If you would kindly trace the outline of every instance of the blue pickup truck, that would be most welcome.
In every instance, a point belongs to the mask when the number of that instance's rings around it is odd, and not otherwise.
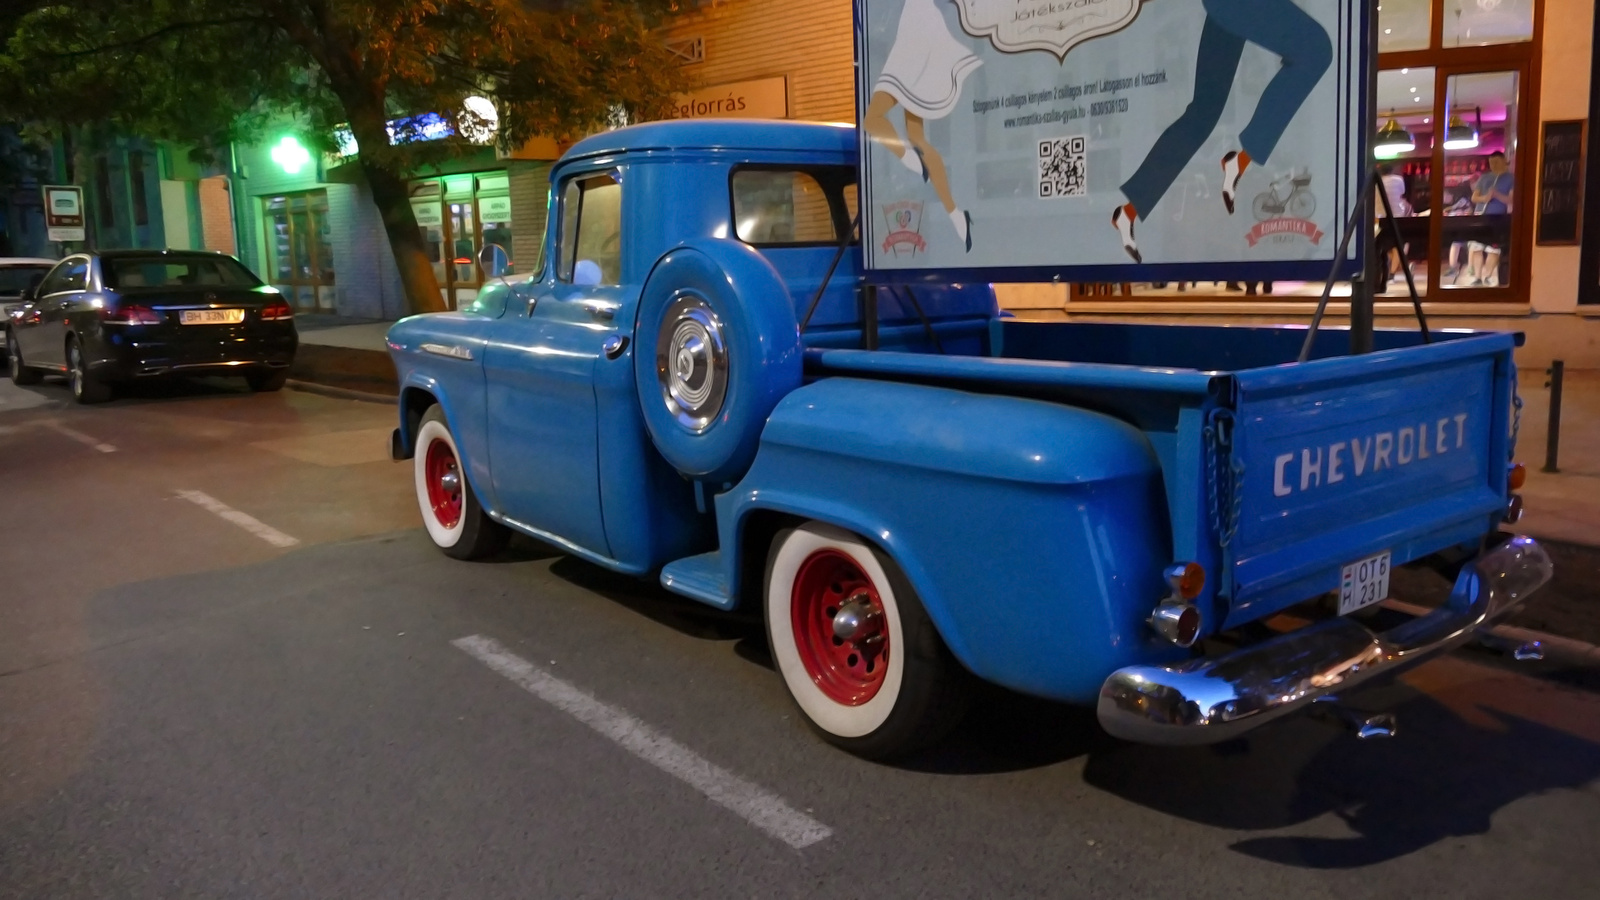
[[[416,491],[429,535],[446,554],[467,560],[495,553],[513,530],[719,609],[761,612],[777,669],[799,708],[823,738],[864,757],[893,757],[934,742],[960,720],[977,678],[1040,697],[1095,706],[1104,729],[1127,740],[1183,745],[1223,740],[1457,644],[1514,609],[1550,578],[1550,560],[1536,542],[1500,531],[1519,516],[1513,334],[1378,332],[1375,353],[1344,356],[1344,333],[1316,333],[1308,362],[1296,362],[1307,329],[1020,322],[1000,313],[988,284],[867,285],[858,270],[856,130],[794,121],[645,123],[576,143],[552,169],[548,235],[532,273],[492,283],[466,310],[405,318],[388,333],[402,388],[393,457],[414,460]],[[1455,590],[1437,610],[1378,634],[1356,612],[1388,597],[1391,567],[1424,560],[1450,569]],[[1292,607],[1312,623],[1282,633],[1245,627]]]

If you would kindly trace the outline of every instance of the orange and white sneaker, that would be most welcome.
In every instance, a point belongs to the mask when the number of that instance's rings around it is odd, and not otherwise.
[[[1142,256],[1138,249],[1134,233],[1134,222],[1137,216],[1137,211],[1130,202],[1115,208],[1111,216],[1111,223],[1118,233],[1125,251],[1136,263],[1142,263]]]
[[[1230,215],[1235,212],[1235,200],[1238,183],[1243,173],[1250,163],[1249,154],[1243,151],[1234,152],[1230,151],[1220,160],[1223,174],[1222,183],[1222,198],[1227,210]]]

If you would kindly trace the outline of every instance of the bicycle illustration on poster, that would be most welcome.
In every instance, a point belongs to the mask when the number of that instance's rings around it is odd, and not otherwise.
[[[1323,235],[1338,232],[1356,204],[1364,164],[1364,3],[1348,0],[860,0],[862,154],[865,178],[867,267],[877,272],[933,268],[992,277],[1064,277],[1129,280],[1135,266],[1153,276],[1231,267],[1237,278],[1253,273],[1324,279],[1336,248]],[[889,206],[934,200],[941,203],[953,227],[928,228],[925,250],[912,256],[884,246]]]

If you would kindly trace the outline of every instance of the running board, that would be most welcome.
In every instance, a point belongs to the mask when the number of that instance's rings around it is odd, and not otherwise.
[[[731,610],[735,604],[730,592],[720,551],[707,553],[676,560],[664,566],[659,577],[662,586],[673,592],[724,610]]]

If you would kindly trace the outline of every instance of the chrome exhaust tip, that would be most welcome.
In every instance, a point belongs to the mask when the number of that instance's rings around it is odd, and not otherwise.
[[[1202,616],[1198,608],[1182,599],[1168,598],[1157,606],[1147,621],[1150,626],[1165,639],[1178,646],[1186,648],[1192,646],[1198,638],[1202,621]]]

